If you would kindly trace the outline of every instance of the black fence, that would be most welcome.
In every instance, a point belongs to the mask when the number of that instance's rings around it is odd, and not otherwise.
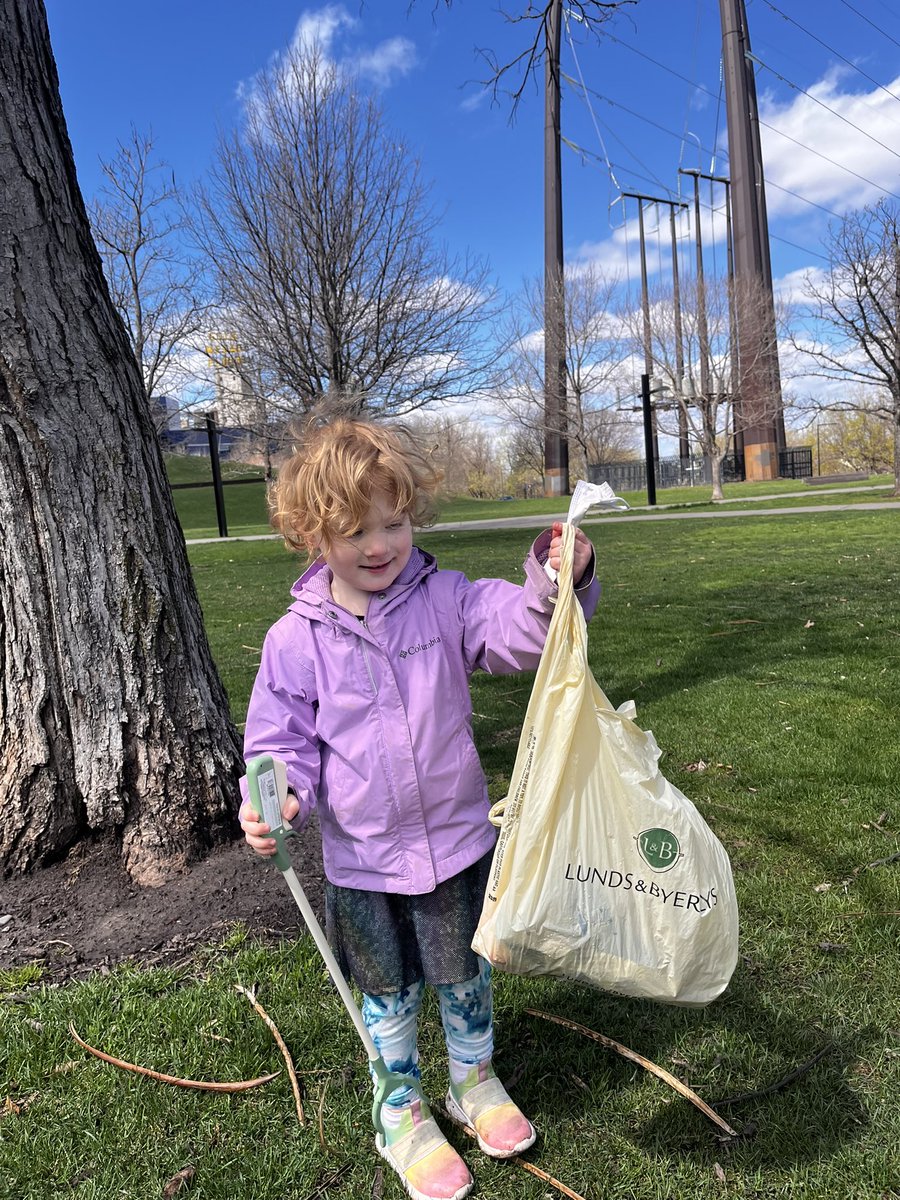
[[[806,446],[786,449],[779,452],[779,478],[807,478],[813,476],[813,451],[811,446]]]
[[[655,460],[655,479],[657,488],[688,487],[713,483],[711,465],[707,459],[701,457],[681,458],[677,456]],[[594,482],[607,481],[614,491],[647,490],[646,466],[644,460],[632,460],[589,465],[588,469],[589,481]],[[722,482],[735,482],[744,480],[744,467],[743,456],[730,455],[724,459],[722,465]]]
[[[686,487],[712,483],[711,465],[707,459],[700,457],[685,459],[678,457],[656,459],[655,468],[656,488]],[[646,466],[643,459],[589,465],[588,469],[589,481],[594,482],[608,481],[614,491],[647,490]],[[779,478],[807,478],[812,476],[813,454],[811,445],[786,449],[779,452]],[[728,455],[722,462],[722,483],[741,482],[745,480],[744,455]]]
[[[175,431],[164,431],[159,435],[163,449],[193,457],[209,457],[211,476],[209,480],[169,484],[172,490],[213,487],[219,537],[228,537],[227,519],[223,487],[261,483],[260,477],[222,479],[221,460],[227,458],[234,446],[247,445],[248,431],[242,429],[217,427],[213,417],[207,414],[201,423],[191,429]]]

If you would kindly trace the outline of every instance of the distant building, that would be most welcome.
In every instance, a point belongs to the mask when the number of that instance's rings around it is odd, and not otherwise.
[[[161,440],[164,448],[172,452],[194,457],[210,457],[209,437],[204,421],[205,414],[194,413],[194,423],[175,430],[161,432]],[[241,429],[221,428],[216,424],[216,431],[218,438],[218,453],[221,460],[230,458],[235,449],[244,443],[245,435]]]
[[[215,393],[215,407],[220,427],[243,427],[252,426],[256,418],[256,403],[249,380],[243,352],[236,339],[226,336],[216,336],[207,348],[207,353],[214,369]]]
[[[173,397],[162,395],[154,395],[151,400],[151,409],[156,426],[159,431],[173,432],[181,429],[181,422],[179,404]]]

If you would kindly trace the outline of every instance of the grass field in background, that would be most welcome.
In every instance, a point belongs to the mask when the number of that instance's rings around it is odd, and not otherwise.
[[[591,669],[614,704],[631,699],[663,750],[662,769],[697,805],[731,855],[742,916],[741,959],[726,996],[702,1011],[617,999],[563,982],[496,976],[497,1066],[542,1134],[527,1158],[588,1200],[886,1200],[900,1195],[900,936],[900,864],[898,854],[900,755],[896,694],[900,648],[898,515],[891,511],[590,526],[605,594],[590,628]],[[0,1079],[13,1107],[0,1114],[0,1196],[45,1200],[63,1179],[80,1200],[159,1198],[166,1180],[189,1163],[197,1172],[185,1196],[367,1200],[378,1193],[364,1057],[308,936],[275,950],[261,946],[239,929],[177,970],[120,969],[76,986],[50,989],[20,973],[0,981],[18,1000],[0,1004]],[[275,542],[198,545],[190,553],[213,650],[229,690],[234,718],[242,721],[265,630],[284,610],[301,565]],[[188,1093],[133,1076],[89,1058],[67,1038],[67,1023],[111,1053],[175,1074],[222,1079],[256,1076],[283,1066],[271,1037],[232,984],[252,984],[291,1048],[304,1085],[309,1124],[298,1128],[286,1077],[241,1097]],[[505,794],[532,677],[479,677],[473,683],[476,734],[494,799]],[[557,1013],[604,1033],[673,1071],[710,1102],[767,1089],[824,1049],[824,1056],[794,1083],[721,1111],[745,1135],[733,1144],[667,1086],[583,1037],[527,1015],[526,1007]],[[423,533],[418,539],[447,568],[520,579],[528,532]],[[539,1200],[557,1193],[513,1164],[491,1162],[454,1131],[450,1134],[477,1176],[476,1195],[498,1200]],[[436,1099],[447,1083],[436,1008],[429,998],[422,1027],[423,1082]],[[402,1188],[385,1168],[383,1200],[401,1200]]]
[[[751,500],[755,497],[800,494],[798,498],[752,505],[773,508],[781,503],[793,505],[859,501],[886,498],[894,482],[886,476],[873,476],[869,480],[841,486],[847,490],[831,497],[797,480],[778,480],[761,483],[727,484],[724,489],[726,500]],[[229,535],[239,537],[271,533],[266,509],[265,488],[261,470],[240,464],[224,463],[222,480],[258,478],[258,484],[243,484],[224,487],[225,509]],[[541,497],[527,500],[479,500],[459,497],[441,499],[437,522],[452,523],[520,516],[564,513],[569,505],[567,499]],[[176,509],[186,538],[218,537],[218,529],[213,488],[175,489],[174,496]],[[658,489],[657,506],[685,506],[700,511],[717,509],[722,506],[712,504],[710,486]],[[171,483],[211,481],[209,459],[170,455],[165,460]],[[647,493],[625,491],[622,496],[633,506],[646,507]]]

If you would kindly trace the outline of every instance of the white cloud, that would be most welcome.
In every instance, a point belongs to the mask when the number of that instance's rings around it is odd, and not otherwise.
[[[613,229],[612,236],[600,242],[584,242],[569,252],[566,270],[576,274],[595,265],[608,275],[617,274],[629,282],[632,289],[639,289],[641,273],[639,218],[635,201],[629,199],[625,222]],[[648,278],[652,287],[657,278],[666,286],[671,286],[671,234],[668,205],[654,204],[644,207],[645,256]],[[727,229],[722,190],[718,189],[711,197],[708,192],[701,196],[701,234],[705,258],[716,253],[716,247],[724,247]],[[689,209],[676,210],[676,242],[682,275],[692,274],[696,255],[693,222],[693,203]]]
[[[396,79],[409,73],[417,63],[415,44],[409,39],[399,36],[387,39],[370,48],[352,50],[343,46],[340,36],[343,32],[360,29],[362,23],[350,14],[342,5],[330,4],[321,9],[303,14],[292,38],[292,47],[306,54],[315,47],[340,68],[370,80],[382,88],[390,86]]]
[[[277,69],[278,65],[286,60],[289,53],[296,52],[304,56],[316,49],[324,61],[349,74],[368,80],[383,90],[410,72],[418,63],[416,47],[410,39],[399,36],[386,39],[370,47],[350,46],[346,35],[359,33],[363,24],[341,4],[328,4],[317,10],[305,12],[297,23],[288,51],[276,51],[272,57],[272,66]],[[237,89],[238,97],[249,107],[253,106],[256,93],[255,79],[240,82]]]
[[[823,268],[803,268],[789,272],[783,276],[773,281],[773,289],[776,299],[792,306],[803,305],[811,299],[809,285],[816,287],[821,286],[826,281],[827,273]]]
[[[843,87],[847,71],[834,70],[787,103],[779,103],[770,95],[762,96],[760,112],[764,162],[767,178],[777,185],[767,191],[767,205],[770,216],[810,215],[809,206],[782,188],[839,213],[870,202],[882,194],[895,190],[900,164],[896,148],[900,147],[900,110],[893,92],[900,97],[900,78],[866,92],[855,92]]]
[[[359,23],[340,5],[329,5],[317,11],[305,13],[300,19],[294,33],[291,44],[293,48],[306,54],[316,47],[326,56],[331,57],[331,49],[337,35],[341,30],[355,27]]]
[[[490,99],[491,93],[489,88],[484,86],[479,86],[477,90],[470,92],[460,103],[459,107],[462,112],[474,112],[480,109]]]
[[[381,43],[371,50],[367,51],[348,61],[360,75],[372,79],[379,87],[387,87],[397,78],[408,74],[417,63],[416,47],[409,39],[402,37],[394,37]]]

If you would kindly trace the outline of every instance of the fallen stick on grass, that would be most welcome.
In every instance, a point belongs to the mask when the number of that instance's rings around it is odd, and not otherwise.
[[[235,989],[245,996],[270,1030],[284,1058],[294,1097],[298,1120],[301,1126],[305,1126],[305,1116],[297,1078],[292,1058],[277,1027],[256,998],[255,991],[251,991],[236,983]]]
[[[900,860],[900,851],[889,856],[869,863],[864,866],[857,869],[859,871],[866,869],[870,869],[881,866],[888,865],[896,861]]]
[[[339,1181],[350,1168],[351,1163],[346,1163],[338,1168],[311,1192],[303,1200],[319,1200],[325,1193],[331,1185]]]
[[[571,1200],[586,1200],[583,1196],[535,1165],[517,1155],[505,1161],[514,1163],[556,1189]],[[477,1135],[473,1128],[465,1124],[462,1129],[470,1138],[476,1139]],[[446,1113],[446,1109],[441,1110]]]
[[[269,1082],[276,1078],[279,1072],[254,1079],[228,1082],[201,1081],[179,1078],[128,1062],[105,1053],[85,1042],[77,1033],[72,1023],[69,1023],[69,1031],[74,1040],[87,1051],[98,1058],[113,1065],[154,1079],[158,1081],[188,1088],[226,1093],[233,1093],[247,1090]]]
[[[799,1066],[782,1079],[764,1088],[719,1100],[716,1104],[720,1106],[730,1106],[766,1096],[781,1090],[793,1083],[806,1073],[826,1055],[836,1048],[832,1045],[828,1045],[819,1050],[812,1058]]]
[[[737,1137],[738,1133],[689,1087],[666,1070],[627,1047],[597,1032],[570,1020],[538,1010],[526,1009],[525,1013],[554,1022],[581,1033],[647,1070],[661,1079],[696,1107],[720,1129],[731,1137]]]
[[[533,1164],[517,1156],[512,1160],[520,1166],[540,1179],[553,1187],[572,1200],[585,1200],[580,1194],[569,1188],[563,1183]]]

